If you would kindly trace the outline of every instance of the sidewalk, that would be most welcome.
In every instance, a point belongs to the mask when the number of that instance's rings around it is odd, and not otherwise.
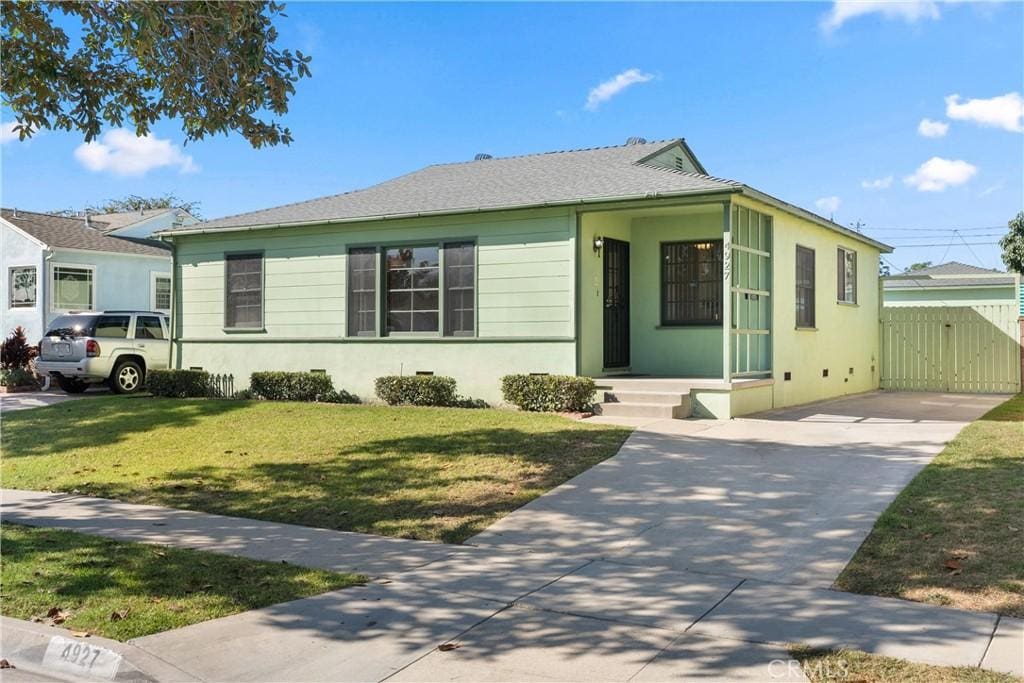
[[[846,647],[932,664],[984,667],[1024,675],[1024,622],[991,615],[731,576],[621,564],[600,556],[453,546],[316,529],[57,494],[4,490],[0,513],[5,521],[63,528],[125,540],[165,544],[336,570],[359,571],[379,579],[369,585],[273,606],[134,640],[130,645],[200,680],[663,680],[667,678],[735,680],[805,680],[790,664],[785,644],[799,642],[821,647]],[[1,649],[7,659],[10,628],[6,619]],[[438,646],[448,641],[459,646],[442,652]]]

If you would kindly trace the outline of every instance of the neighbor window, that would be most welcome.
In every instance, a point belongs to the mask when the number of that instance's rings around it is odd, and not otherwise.
[[[56,310],[93,310],[95,301],[94,294],[94,271],[90,268],[73,267],[53,265],[53,284],[52,307]]]
[[[392,247],[385,250],[386,278],[387,332],[392,333],[423,332],[437,332],[439,328],[439,248],[435,246],[411,246],[407,247]]]
[[[815,255],[813,250],[800,246],[796,246],[796,255],[795,277],[796,281],[796,327],[813,328],[815,324]]]
[[[259,253],[227,255],[225,259],[226,285],[225,310],[225,327],[235,329],[262,329],[263,301],[263,256]]]
[[[445,300],[445,334],[451,336],[473,336],[475,327],[475,244],[471,242],[446,244],[444,248],[445,286],[444,292]]]
[[[854,304],[857,300],[857,265],[856,252],[839,247],[837,251],[837,302]]]
[[[171,278],[168,276],[154,274],[152,282],[152,310],[157,311],[166,312],[170,311],[171,305]]]
[[[666,326],[681,325],[720,325],[722,321],[723,277],[722,265],[723,241],[664,242],[661,246],[661,324]]]
[[[37,272],[35,266],[25,266],[21,267],[14,267],[9,270],[9,308],[30,308],[35,307],[37,299]]]
[[[349,336],[375,336],[377,327],[376,319],[377,297],[377,249],[373,247],[350,249],[348,253],[348,299],[347,303],[348,319],[347,332]]]

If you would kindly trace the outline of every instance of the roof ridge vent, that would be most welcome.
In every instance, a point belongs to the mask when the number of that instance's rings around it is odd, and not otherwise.
[[[647,140],[642,137],[635,136],[627,138],[625,143],[627,146],[647,144]]]
[[[479,153],[474,156],[474,161],[486,160],[493,159],[493,157],[491,154],[483,153]]]

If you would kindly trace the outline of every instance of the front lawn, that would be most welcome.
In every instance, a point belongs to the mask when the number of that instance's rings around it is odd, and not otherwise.
[[[486,409],[402,408],[324,404],[110,397],[76,401],[3,415],[1,472],[4,488],[78,492],[87,495],[318,527],[458,543],[546,491],[614,454],[628,435],[628,429],[575,422],[558,416]]]
[[[362,577],[188,550],[117,541],[60,530],[28,527],[6,523],[0,526],[0,541],[3,551],[0,579],[4,616],[28,620],[36,619],[75,631],[95,634],[122,641],[248,610],[348,587],[365,581]]]
[[[876,523],[870,535],[838,579],[835,587],[846,591],[887,596],[1024,618],[1024,423],[1024,393],[1004,403],[964,429],[898,496]]]
[[[791,650],[792,656],[800,662],[802,670],[811,683],[972,683],[1013,683],[1019,680],[1015,676],[972,667],[948,667],[914,663],[899,659],[849,650],[833,651],[822,651],[798,647]]]

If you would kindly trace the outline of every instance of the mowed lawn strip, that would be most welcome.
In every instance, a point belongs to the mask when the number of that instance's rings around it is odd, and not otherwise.
[[[1018,395],[969,425],[905,488],[879,519],[867,539],[836,582],[836,587],[844,591],[887,596],[1024,618],[1024,500],[1024,395]]]
[[[832,651],[822,651],[805,648],[792,648],[791,655],[800,662],[802,670],[811,683],[850,683],[856,681],[867,683],[1013,683],[1020,681],[1014,676],[971,667],[952,667],[929,665],[909,662],[905,660],[848,650]]]
[[[4,616],[48,623],[121,641],[363,583],[364,577],[188,550],[111,540],[72,532],[4,523],[0,525],[2,597]]]
[[[109,397],[76,401],[3,415],[1,475],[5,488],[68,491],[115,499],[317,527],[458,543],[548,490],[616,453],[631,430],[578,422],[555,415],[483,409],[387,407],[302,403]]]

